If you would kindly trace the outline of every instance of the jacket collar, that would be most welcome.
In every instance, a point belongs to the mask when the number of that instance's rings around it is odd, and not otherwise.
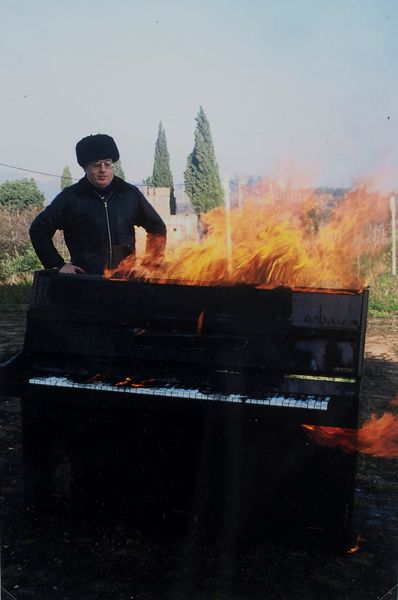
[[[98,193],[99,190],[89,182],[86,176],[78,181],[76,185],[78,194],[91,193]],[[130,186],[122,179],[116,176],[114,176],[111,183],[105,191],[123,191],[128,190]]]

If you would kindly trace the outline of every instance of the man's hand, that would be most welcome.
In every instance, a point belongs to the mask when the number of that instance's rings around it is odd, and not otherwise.
[[[135,267],[133,272],[133,276],[136,278],[150,278],[151,274],[150,270],[144,266],[140,265]]]
[[[80,273],[84,273],[84,270],[78,266],[74,265],[70,263],[66,263],[66,264],[62,266],[59,270],[59,273],[74,274]]]

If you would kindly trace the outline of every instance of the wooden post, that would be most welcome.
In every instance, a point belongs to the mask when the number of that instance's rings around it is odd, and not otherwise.
[[[391,217],[392,239],[392,275],[395,276],[397,275],[396,248],[396,201],[395,196],[391,196],[390,199]]]
[[[231,211],[230,200],[229,177],[225,176],[224,179],[224,200],[225,204],[226,226],[226,244],[227,266],[228,276],[231,277],[233,269],[232,268],[232,237],[231,230],[230,209]]]
[[[239,176],[238,181],[238,208],[241,209],[242,207],[243,200],[242,198],[243,194],[242,193],[242,188],[241,179]]]

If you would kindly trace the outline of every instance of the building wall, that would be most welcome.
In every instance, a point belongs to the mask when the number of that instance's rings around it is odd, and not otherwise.
[[[147,187],[142,190],[143,194],[163,219],[167,228],[167,248],[173,248],[187,241],[199,241],[198,220],[196,214],[182,214],[170,215],[170,188],[159,188]],[[145,249],[145,244],[146,232],[142,227],[136,229],[136,246],[137,256],[142,256]]]
[[[156,210],[165,221],[170,214],[170,188],[166,187],[157,188],[148,186],[142,190],[143,194]]]

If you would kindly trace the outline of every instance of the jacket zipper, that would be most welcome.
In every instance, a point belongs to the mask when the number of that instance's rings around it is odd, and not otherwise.
[[[112,195],[112,192],[107,200],[105,200],[105,198],[99,195],[104,205],[106,218],[107,228],[108,237],[109,253],[109,268],[113,267],[112,263],[113,259],[112,245],[112,241],[110,225],[108,210],[108,203]]]

